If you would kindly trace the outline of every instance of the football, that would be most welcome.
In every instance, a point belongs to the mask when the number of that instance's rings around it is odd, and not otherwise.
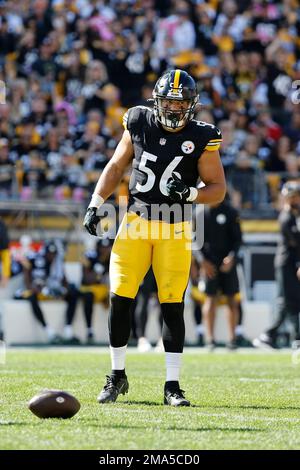
[[[46,390],[36,395],[29,401],[28,406],[29,410],[39,418],[62,418],[64,419],[73,417],[80,409],[80,403],[74,396],[67,392],[59,390]]]

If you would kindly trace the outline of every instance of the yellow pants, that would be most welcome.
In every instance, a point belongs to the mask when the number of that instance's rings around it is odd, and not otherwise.
[[[194,286],[193,286],[191,290],[191,296],[194,301],[199,302],[202,304],[204,304],[207,297],[207,295],[203,292],[198,289],[198,287]],[[224,295],[218,295],[218,305],[227,305],[228,301],[228,297]],[[241,302],[241,293],[239,292],[234,295],[234,299],[239,303]]]
[[[110,265],[110,281],[111,291],[120,296],[134,298],[144,277],[152,264],[158,288],[158,298],[161,303],[171,303],[182,302],[189,277],[191,258],[191,226],[189,222],[182,222],[174,224],[158,221],[148,221],[133,213],[127,213],[122,222],[111,252]]]
[[[107,285],[105,284],[95,284],[93,285],[82,285],[80,288],[80,292],[84,293],[87,292],[91,292],[94,296],[94,301],[97,302],[102,302],[107,299],[109,290]]]

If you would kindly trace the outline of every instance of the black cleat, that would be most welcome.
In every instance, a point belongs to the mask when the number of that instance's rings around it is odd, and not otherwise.
[[[217,343],[213,340],[210,341],[206,343],[206,347],[209,352],[213,352],[217,346]]]
[[[54,345],[62,345],[63,343],[63,338],[58,335],[55,334],[49,341],[49,344]]]
[[[93,333],[88,333],[86,341],[87,346],[88,345],[94,345],[95,343],[95,339]]]
[[[63,340],[63,344],[66,345],[71,345],[69,346],[76,345],[80,345],[81,343],[79,338],[75,336],[72,337],[67,339],[65,339]]]
[[[107,403],[116,401],[119,394],[124,394],[128,393],[129,385],[127,378],[127,376],[118,379],[112,376],[106,376],[107,382],[100,393],[97,399],[99,403]]]
[[[198,334],[197,340],[197,344],[199,347],[203,347],[205,344],[204,338],[202,334]]]
[[[240,334],[238,335],[236,335],[236,343],[238,347],[253,347],[252,342],[246,337]]]
[[[176,406],[190,406],[190,402],[184,397],[184,391],[178,387],[170,389],[165,389],[164,394],[164,403],[165,405]]]
[[[234,340],[230,340],[226,345],[227,349],[231,351],[236,350],[238,347],[236,340],[237,339],[232,339]]]

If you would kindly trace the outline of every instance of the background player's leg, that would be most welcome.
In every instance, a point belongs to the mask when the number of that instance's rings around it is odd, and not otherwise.
[[[197,342],[198,346],[203,346],[204,344],[204,337],[205,329],[203,324],[202,311],[202,306],[200,302],[194,301],[193,304],[194,308],[193,309],[194,318],[195,322],[195,329],[197,336]]]
[[[238,304],[236,300],[235,299],[234,295],[228,295],[228,304],[227,315],[229,334],[229,342],[227,346],[231,349],[235,349],[235,328],[237,323],[238,313],[239,313],[238,308]]]
[[[209,348],[212,349],[215,347],[214,330],[215,322],[215,318],[217,302],[217,296],[215,295],[207,295],[203,306],[203,313],[205,325],[206,338],[206,342]]]
[[[31,305],[32,310],[33,314],[37,321],[41,324],[45,331],[48,337],[48,339],[51,343],[57,336],[55,332],[46,322],[38,301],[37,294],[33,293],[28,297],[27,298]]]
[[[83,299],[84,313],[86,323],[87,333],[87,340],[88,342],[92,342],[94,337],[93,333],[92,324],[93,309],[94,305],[95,297],[93,292],[89,291],[87,292],[83,292],[81,295]]]

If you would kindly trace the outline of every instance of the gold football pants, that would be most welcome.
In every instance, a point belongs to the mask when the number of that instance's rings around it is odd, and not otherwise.
[[[133,213],[127,213],[122,222],[112,249],[110,261],[110,286],[112,292],[120,296],[134,298],[144,277],[152,265],[158,288],[158,296],[160,303],[173,303],[182,302],[189,277],[191,258],[191,222],[183,222],[172,224],[159,221],[148,221]]]

